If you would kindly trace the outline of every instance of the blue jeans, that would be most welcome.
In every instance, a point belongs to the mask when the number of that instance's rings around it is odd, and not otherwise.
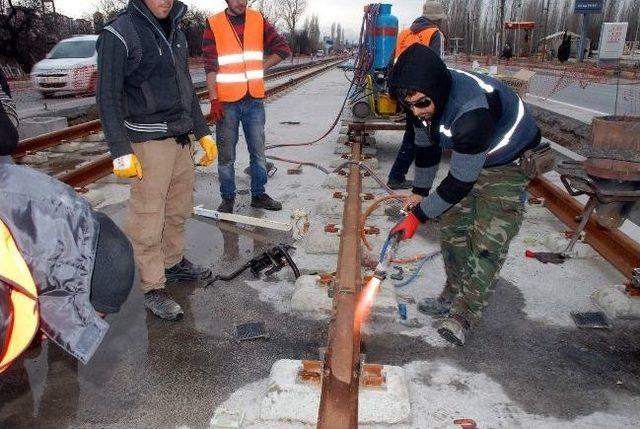
[[[251,187],[251,195],[255,196],[265,193],[265,185],[267,181],[267,176],[265,152],[265,112],[262,100],[247,97],[239,101],[231,103],[223,103],[224,115],[222,119],[216,123],[216,138],[219,152],[218,167],[221,197],[225,199],[234,199],[236,191],[234,165],[236,157],[236,148],[239,136],[239,126],[241,122],[244,133],[250,157]]]
[[[410,167],[414,160],[415,152],[415,131],[411,122],[407,119],[407,124],[400,149],[399,150],[394,163],[389,174],[389,179],[402,182],[406,179],[406,175]]]

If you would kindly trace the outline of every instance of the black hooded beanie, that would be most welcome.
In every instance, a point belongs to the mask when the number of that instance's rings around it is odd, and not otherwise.
[[[437,116],[442,113],[446,105],[452,86],[452,77],[446,65],[433,50],[419,43],[415,43],[408,48],[401,54],[393,68],[391,78],[389,83],[394,93],[400,90],[415,90],[423,93],[434,101]]]

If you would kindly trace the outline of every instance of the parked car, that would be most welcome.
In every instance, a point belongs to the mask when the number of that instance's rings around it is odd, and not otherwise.
[[[31,77],[34,88],[46,98],[53,96],[57,91],[72,92],[78,94],[94,92],[97,81],[97,53],[96,49],[97,35],[83,35],[62,40],[47,54],[46,58],[36,64],[31,71]]]

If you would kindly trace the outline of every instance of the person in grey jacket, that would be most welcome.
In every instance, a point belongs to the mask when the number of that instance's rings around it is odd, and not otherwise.
[[[205,152],[199,164],[209,166],[217,158],[217,148],[203,115],[189,74],[187,41],[180,22],[188,9],[182,2],[171,0],[130,0],[126,8],[104,27],[98,41],[98,78],[97,101],[105,135],[113,157],[114,173],[119,177],[132,178],[129,211],[125,229],[132,243],[145,297],[145,307],[155,315],[166,320],[179,320],[183,314],[182,307],[165,291],[165,282],[204,280],[212,274],[208,268],[195,265],[185,258],[185,224],[193,209],[193,190],[195,177],[190,140],[190,133],[196,136]]]
[[[18,138],[9,89],[0,83],[0,147],[0,220],[10,232],[28,268],[38,291],[37,303],[41,329],[47,337],[84,364],[90,359],[100,344],[109,326],[103,317],[107,314],[117,313],[128,296],[133,283],[134,273],[133,253],[129,241],[107,215],[93,211],[88,202],[77,194],[72,188],[49,176],[25,166],[15,165],[11,156],[18,142]],[[5,308],[10,292],[15,285],[0,277],[0,307]],[[4,338],[11,325],[8,321],[9,313],[0,310],[0,338]]]

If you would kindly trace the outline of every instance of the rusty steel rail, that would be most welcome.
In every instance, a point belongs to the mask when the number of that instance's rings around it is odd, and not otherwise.
[[[618,269],[622,274],[631,280],[633,269],[640,267],[640,245],[625,234],[618,230],[608,229],[601,226],[591,217],[585,228],[585,241],[589,244],[605,259]],[[566,192],[553,184],[545,178],[536,178],[529,184],[529,191],[536,197],[544,199],[544,205],[561,221],[573,229],[579,224],[576,220],[582,213],[585,208]]]
[[[88,135],[99,132],[102,128],[100,120],[93,120],[56,131],[20,141],[13,155],[14,160],[20,158],[28,154],[48,149],[69,141],[80,139]],[[280,78],[286,75],[293,74],[311,68],[317,67],[323,64],[330,63],[332,67],[344,59],[332,59],[320,62],[310,63],[265,75],[265,80],[271,80]],[[209,97],[207,89],[196,92],[197,96],[202,99]]]
[[[338,260],[334,286],[333,313],[329,330],[329,343],[325,356],[322,387],[317,429],[339,429],[356,428],[358,424],[358,398],[360,374],[360,348],[361,336],[360,329],[354,325],[355,309],[358,296],[362,288],[361,269],[360,223],[361,209],[361,174],[359,165],[351,164],[349,173]],[[355,141],[352,146],[351,159],[358,161],[361,157],[361,141]]]
[[[111,174],[112,172],[112,160],[110,154],[108,153],[85,163],[81,164],[73,169],[58,174],[53,177],[75,188],[81,188]]]
[[[65,142],[75,140],[97,132],[102,129],[100,120],[94,120],[73,126],[67,128],[20,141],[16,149],[13,154],[13,158],[17,159],[26,155],[29,153],[44,150],[58,145]]]

